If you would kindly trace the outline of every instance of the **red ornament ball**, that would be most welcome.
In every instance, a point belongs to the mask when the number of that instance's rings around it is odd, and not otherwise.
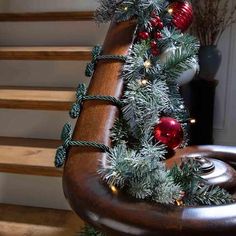
[[[150,44],[150,45],[152,49],[156,49],[158,45],[156,41],[154,40],[152,40]]]
[[[152,26],[153,27],[157,27],[160,21],[156,18],[154,18],[150,20],[150,22]]]
[[[158,27],[159,23],[161,22],[161,18],[159,16],[155,15],[154,15],[152,19],[151,18],[150,22],[153,28],[154,27]]]
[[[151,50],[151,54],[154,56],[159,56],[160,54],[160,52],[158,48],[152,48]]]
[[[158,30],[159,28],[160,30],[164,28],[164,26],[163,22],[159,22],[157,26]]]
[[[178,2],[174,2],[168,6],[168,11],[173,18],[172,23],[179,29],[183,32],[187,30],[191,24],[193,19],[193,9],[191,3],[188,1],[179,2],[177,1]]]
[[[138,38],[142,40],[147,40],[149,37],[150,36],[148,32],[144,31],[141,31],[140,33],[139,31]]]
[[[155,40],[160,39],[162,38],[162,33],[161,32],[158,32],[154,33],[154,39],[157,39]]]
[[[181,125],[177,120],[170,117],[163,117],[162,119],[161,117],[159,124],[156,125],[154,129],[154,139],[158,142],[160,142],[164,144],[168,147],[172,149],[175,149],[179,147],[183,141],[183,130]]]

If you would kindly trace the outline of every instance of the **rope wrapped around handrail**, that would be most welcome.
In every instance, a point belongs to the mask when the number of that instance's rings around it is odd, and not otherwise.
[[[101,55],[102,51],[102,47],[98,45],[94,47],[92,51],[92,60],[89,64],[88,62],[85,72],[85,75],[88,77],[92,77],[95,69],[96,64],[98,60],[116,60],[124,62],[126,61],[126,56],[120,55]]]
[[[79,117],[82,106],[83,101],[90,100],[97,100],[110,102],[115,105],[119,107],[123,106],[122,105],[122,102],[116,98],[112,96],[94,95],[86,95],[87,93],[87,89],[85,85],[83,84],[79,84],[79,85],[76,92],[76,102],[74,102],[69,113],[71,118],[74,119]]]
[[[63,144],[57,149],[55,159],[55,165],[58,169],[63,166],[66,160],[69,148],[72,146],[89,147],[96,148],[104,152],[109,152],[110,148],[106,145],[91,141],[76,141],[72,140],[73,130],[71,124],[66,123],[62,131],[61,137]],[[96,95],[87,95],[87,89],[85,84],[79,84],[76,91],[76,100],[73,104],[69,113],[71,118],[75,119],[80,116],[80,112],[82,108],[83,102],[87,100],[97,100],[110,102],[118,107],[122,107],[122,102],[118,99],[112,96]],[[92,76],[94,72],[96,64],[98,60],[116,60],[124,62],[126,61],[126,56],[118,55],[101,55],[102,51],[102,46],[95,46],[92,51],[92,61],[87,65],[85,74],[88,76]]]
[[[58,169],[59,168],[63,166],[67,156],[69,148],[72,146],[89,147],[97,148],[98,149],[104,152],[109,152],[110,148],[107,146],[103,144],[100,144],[96,142],[88,141],[73,141],[72,138],[73,132],[72,125],[68,123],[66,123],[63,128],[61,135],[61,138],[64,143],[57,149],[55,160],[55,165]]]

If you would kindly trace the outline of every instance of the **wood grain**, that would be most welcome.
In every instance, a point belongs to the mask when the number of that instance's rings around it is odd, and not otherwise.
[[[75,236],[79,231],[84,224],[72,211],[48,209],[44,208],[30,207],[20,206],[14,205],[0,204],[0,235],[3,236],[66,236]]]
[[[52,140],[32,139],[10,138],[4,137],[0,137],[0,171],[4,172],[25,174],[47,176],[62,176],[62,169],[56,169],[54,166],[54,161],[56,149],[59,145],[61,141]]]
[[[0,86],[0,108],[23,109],[49,110],[69,110],[72,104],[76,100],[75,93],[75,89],[71,88],[50,88],[28,87],[14,87]]]
[[[0,13],[0,21],[5,22],[30,21],[90,21],[94,19],[94,12],[92,11],[82,11],[78,12],[74,11],[70,12],[26,12],[4,13]]]
[[[92,48],[90,47],[76,46],[31,46],[25,47],[27,46],[23,46],[15,47],[17,46],[14,46],[10,47],[0,47],[0,60],[91,60],[91,52]]]

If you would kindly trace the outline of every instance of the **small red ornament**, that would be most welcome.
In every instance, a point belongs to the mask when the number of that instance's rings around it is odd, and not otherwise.
[[[152,49],[156,49],[158,44],[157,43],[154,39],[153,41],[151,41],[150,45]]]
[[[157,28],[161,30],[161,28],[162,30],[164,26],[163,22],[160,21],[157,26]]]
[[[191,24],[193,19],[193,9],[191,3],[188,1],[184,1],[180,2],[176,1],[178,2],[174,2],[168,6],[168,11],[173,18],[173,20],[172,21],[175,26],[183,32],[187,30]]]
[[[160,142],[164,144],[168,147],[172,149],[175,149],[179,147],[183,141],[183,130],[181,125],[177,120],[170,117],[163,117],[162,119],[161,117],[159,124],[156,125],[154,129],[154,137],[157,142]]]
[[[145,31],[141,31],[141,33],[140,31],[138,35],[139,39],[143,40],[147,40],[149,37],[149,33]]]
[[[154,39],[161,39],[162,37],[162,36],[161,32],[157,32],[155,33],[154,34]]]
[[[153,27],[158,27],[159,23],[161,22],[161,18],[159,16],[155,15],[154,15],[152,19],[151,18],[150,22]]]
[[[159,22],[161,22],[161,18],[159,16],[155,16],[155,19]]]
[[[151,52],[153,56],[157,56],[160,55],[160,52],[158,48],[153,48],[152,47]]]
[[[158,19],[154,18],[150,20],[151,25],[154,27],[158,27],[158,25],[160,21]]]
[[[154,18],[157,17],[157,13],[154,9],[154,11],[152,11],[151,16],[152,17]]]

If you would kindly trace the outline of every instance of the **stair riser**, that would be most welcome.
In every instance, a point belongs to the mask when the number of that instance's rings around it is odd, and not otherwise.
[[[33,86],[37,87],[41,86],[50,87],[72,87],[76,88],[79,83],[86,83],[88,84],[90,80],[84,75],[85,66],[87,62],[79,61],[1,61],[0,66],[1,76],[1,80],[0,85],[7,86]]]
[[[24,45],[30,46],[33,45],[72,45],[80,45],[89,46],[99,44],[103,42],[107,29],[107,26],[98,27],[95,22],[90,22],[84,21],[86,22],[9,22],[0,22],[0,32],[1,36],[0,41],[0,45],[17,45],[15,46]]]
[[[0,120],[1,118],[0,127],[0,136],[15,137],[27,137],[31,138],[54,139],[59,139],[63,125],[67,122],[74,124],[74,120],[69,119],[68,112],[51,111],[15,110],[10,110],[0,109]]]

